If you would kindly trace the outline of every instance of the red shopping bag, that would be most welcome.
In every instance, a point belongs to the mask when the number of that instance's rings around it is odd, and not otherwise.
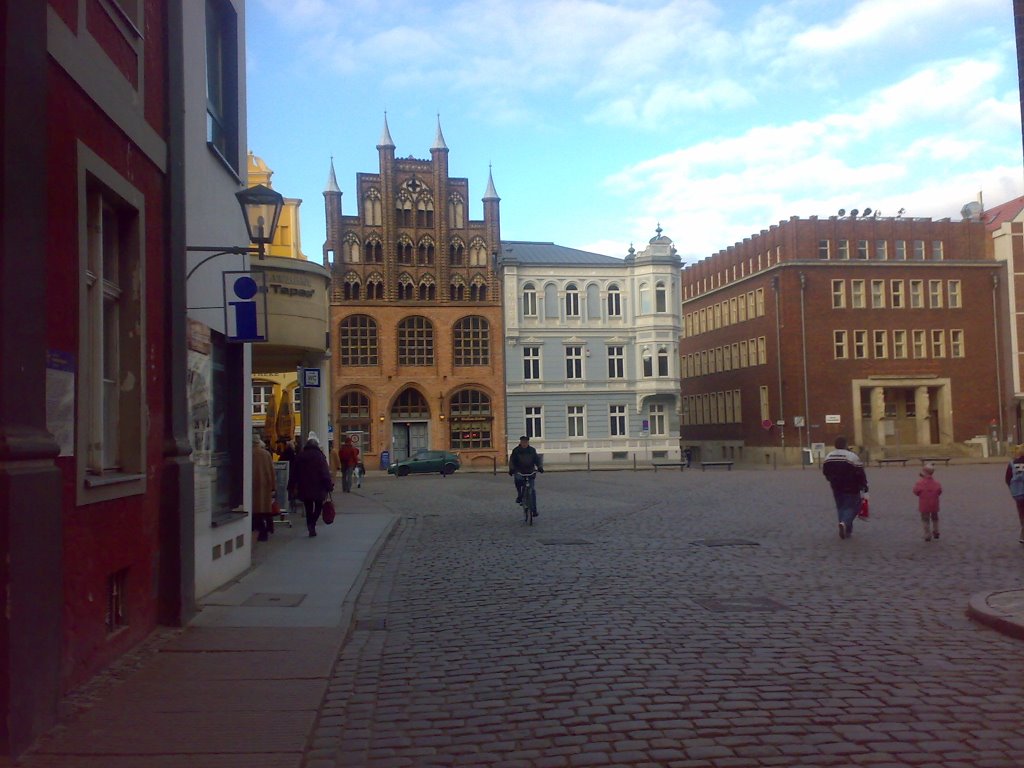
[[[868,519],[870,515],[869,512],[869,502],[868,498],[862,498],[861,501],[860,508],[858,513],[858,517],[862,519]]]
[[[330,525],[334,522],[336,514],[335,506],[330,496],[328,498],[323,504],[322,511],[322,519],[325,524]]]

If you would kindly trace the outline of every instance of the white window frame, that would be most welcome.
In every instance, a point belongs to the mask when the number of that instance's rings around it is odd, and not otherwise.
[[[893,329],[893,359],[907,359],[909,349],[907,331],[904,329]]]
[[[567,318],[580,318],[580,293],[575,283],[571,283],[566,286],[564,297],[564,311]]]
[[[621,345],[609,345],[607,348],[608,374],[608,379],[625,379],[625,368],[624,347]]]
[[[964,329],[950,329],[950,358],[964,358],[966,355]]]
[[[873,330],[873,356],[877,359],[884,359],[888,358],[888,334],[886,330]]]
[[[621,298],[621,291],[617,285],[613,285],[608,288],[606,303],[608,317],[622,317]]]
[[[894,309],[902,309],[906,307],[904,288],[904,281],[901,279],[894,279],[890,281],[890,307]]]
[[[524,433],[531,439],[541,439],[543,436],[543,406],[524,406]]]
[[[931,357],[940,359],[946,357],[946,338],[944,329],[931,329],[930,336],[930,349]]]
[[[541,380],[541,350],[540,346],[533,345],[523,346],[523,381],[537,381]]]
[[[586,439],[586,409],[585,405],[567,405],[566,416],[566,433],[568,439]]]
[[[924,281],[920,279],[911,279],[909,282],[909,307],[912,309],[919,309],[924,308]]]
[[[962,285],[960,279],[952,279],[947,281],[948,308],[953,309],[958,309],[962,307]]]
[[[252,383],[251,388],[251,411],[253,416],[267,416],[267,407],[273,394],[274,388],[273,383],[264,381],[257,381]]]
[[[874,309],[884,309],[886,305],[885,281],[881,279],[873,279],[871,282],[871,307]]]
[[[943,308],[943,280],[933,279],[935,280],[929,280],[929,308]]]
[[[524,287],[522,296],[523,298],[523,317],[538,317],[537,291],[535,287],[531,282]]]
[[[627,406],[622,404],[611,404],[609,407],[609,433],[611,437],[627,437]]]
[[[911,339],[913,359],[923,359],[927,357],[927,344],[926,331],[922,329],[916,329],[911,331]]]
[[[648,404],[648,411],[649,433],[652,437],[657,436],[663,436],[667,435],[667,419],[664,404],[654,403]]]
[[[866,308],[866,297],[865,295],[866,287],[864,279],[852,279],[850,287],[850,304],[851,308],[858,309]]]
[[[853,331],[853,359],[864,359],[868,358],[868,331],[859,329]]]
[[[846,282],[842,279],[832,279],[831,284],[832,308],[837,309],[845,308],[846,304]]]
[[[833,347],[834,359],[848,359],[848,335],[846,330],[833,330]]]
[[[584,354],[584,349],[582,345],[567,345],[565,348],[565,364],[566,380],[578,381],[584,378],[583,362]]]
[[[77,504],[84,504],[146,493],[147,390],[146,341],[146,197],[89,148],[79,142],[77,171],[79,284],[79,367],[75,437]],[[112,226],[117,219],[116,234],[104,237],[103,225]],[[104,268],[117,271],[117,281],[105,280]],[[113,325],[115,334],[104,334]],[[115,251],[104,259],[104,252]]]

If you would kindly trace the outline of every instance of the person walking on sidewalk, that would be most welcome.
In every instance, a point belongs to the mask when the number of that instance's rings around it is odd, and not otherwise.
[[[270,533],[274,532],[272,505],[275,497],[276,481],[272,455],[264,447],[262,439],[254,433],[253,438],[252,473],[252,528],[257,534],[257,541],[267,541]]]
[[[838,436],[834,442],[835,449],[827,454],[822,464],[822,470],[832,489],[837,510],[839,535],[842,540],[852,536],[854,520],[859,512],[862,498],[868,498],[868,484],[863,463],[858,456],[847,448],[848,444],[846,437]]]
[[[297,497],[304,505],[308,532],[310,537],[316,537],[316,524],[320,517],[324,502],[334,486],[327,459],[320,447],[317,432],[310,432],[302,449],[298,454],[293,464],[292,483]]]
[[[354,470],[355,470],[359,462],[359,450],[353,444],[351,437],[346,436],[338,453],[340,465],[342,473],[342,490],[347,493],[351,491]]]
[[[1014,450],[1014,456],[1007,466],[1005,474],[1005,481],[1015,502],[1020,525],[1019,542],[1024,545],[1024,444],[1017,444]]]
[[[913,492],[919,499],[919,512],[923,528],[925,542],[940,537],[938,516],[940,503],[939,498],[942,492],[942,485],[933,477],[935,468],[930,462],[923,465],[920,475],[913,488]]]

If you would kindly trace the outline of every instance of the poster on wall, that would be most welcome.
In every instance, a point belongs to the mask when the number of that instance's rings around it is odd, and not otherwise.
[[[60,449],[59,457],[74,456],[74,419],[75,357],[70,353],[48,350],[46,358],[46,428],[52,434]]]
[[[212,489],[215,470],[212,466],[213,445],[212,422],[213,405],[211,376],[212,372],[210,328],[206,325],[190,319],[188,323],[187,350],[187,378],[189,425],[189,440],[192,451],[191,458],[195,468],[195,514],[210,516],[213,506]]]

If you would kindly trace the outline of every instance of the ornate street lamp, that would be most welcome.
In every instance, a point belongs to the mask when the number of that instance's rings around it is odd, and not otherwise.
[[[236,196],[243,214],[249,240],[256,246],[186,246],[188,252],[211,252],[210,256],[202,259],[191,268],[186,275],[186,282],[197,269],[208,261],[221,255],[230,254],[238,255],[247,254],[256,254],[261,261],[266,257],[266,246],[273,242],[284,202],[283,195],[262,184],[236,192]]]
[[[236,195],[245,220],[249,240],[257,245],[259,260],[265,258],[265,247],[273,241],[283,206],[283,195],[263,185],[258,185],[237,192]]]

